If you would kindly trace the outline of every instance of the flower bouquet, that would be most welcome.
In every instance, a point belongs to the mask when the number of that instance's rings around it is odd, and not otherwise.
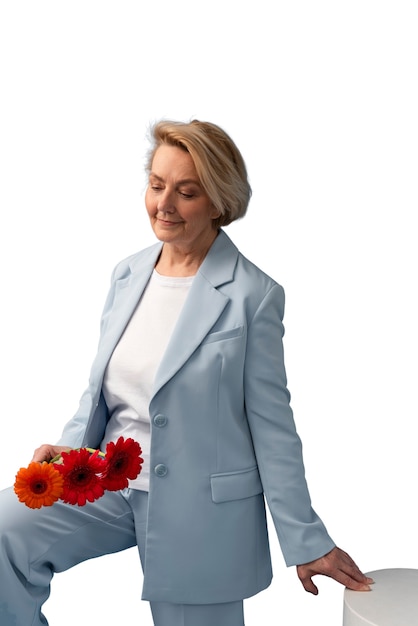
[[[33,509],[52,505],[58,500],[73,505],[84,506],[87,501],[92,502],[104,495],[105,491],[117,491],[128,486],[128,480],[136,478],[141,471],[143,460],[140,456],[142,452],[140,445],[131,438],[125,439],[121,436],[116,443],[112,442],[107,444],[105,453],[89,448],[73,449],[62,453],[48,462],[31,462],[27,468],[21,468],[16,475],[14,490],[20,502]]]

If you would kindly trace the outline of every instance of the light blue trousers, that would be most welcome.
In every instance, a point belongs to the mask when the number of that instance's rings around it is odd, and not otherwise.
[[[52,506],[34,510],[28,508],[18,500],[12,489],[0,491],[0,626],[46,626],[48,622],[40,609],[49,596],[51,580],[55,572],[62,572],[79,563],[91,558],[120,551],[137,545],[142,563],[146,535],[147,493],[128,489],[121,492],[108,492],[99,500],[81,507],[68,505],[58,502]],[[244,626],[243,601],[209,605],[186,605],[157,602],[150,603],[155,626]],[[135,625],[134,615],[131,624]]]

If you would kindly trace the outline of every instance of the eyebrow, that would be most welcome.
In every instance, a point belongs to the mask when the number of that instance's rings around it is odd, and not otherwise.
[[[191,184],[189,183],[195,184],[201,187],[200,183],[197,179],[193,179],[189,178],[190,179],[184,179],[177,181],[176,185]],[[150,178],[153,177],[162,182],[165,182],[164,179],[153,172],[150,172]]]

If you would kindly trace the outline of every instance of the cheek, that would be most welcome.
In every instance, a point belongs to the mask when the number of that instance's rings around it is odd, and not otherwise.
[[[153,202],[149,192],[148,190],[145,195],[145,207],[147,211],[147,212],[150,216],[154,214],[155,212],[155,202]]]

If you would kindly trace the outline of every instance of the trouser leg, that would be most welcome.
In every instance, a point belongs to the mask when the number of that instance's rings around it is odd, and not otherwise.
[[[162,602],[150,602],[154,622],[154,626],[244,626],[243,603],[242,601],[227,603],[203,605],[190,605],[174,604]]]
[[[33,510],[20,503],[11,488],[0,492],[0,626],[45,626],[47,622],[41,611],[42,604],[48,599],[50,582],[54,573],[63,571],[84,560],[136,546],[135,526],[131,507],[121,492],[106,492],[102,498],[83,507],[67,505],[59,501],[52,506]]]

